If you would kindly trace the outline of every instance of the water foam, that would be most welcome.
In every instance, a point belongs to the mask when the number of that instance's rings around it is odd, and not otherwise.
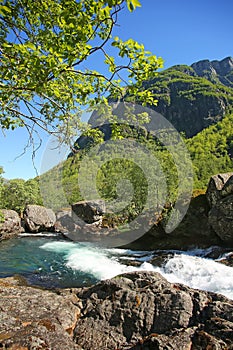
[[[58,233],[59,234],[55,233],[41,232],[34,234],[36,233],[29,233],[25,232],[27,233],[21,233],[20,232],[19,237],[35,237],[33,238],[37,237],[35,238],[43,237],[47,237],[56,238],[58,236],[59,238],[60,234]]]
[[[175,254],[174,257],[168,260],[164,267],[160,268],[160,272],[168,281],[176,283],[182,283],[187,285],[191,287],[223,294],[229,298],[233,299],[233,268],[222,264],[212,260],[200,257],[192,256],[184,254]]]
[[[106,250],[91,246],[87,246],[82,244],[77,243],[63,242],[51,242],[44,244],[41,248],[63,254],[66,266],[74,270],[84,272],[90,274],[94,276],[100,280],[108,279],[125,272],[134,271],[136,267],[127,266],[123,264],[120,264],[114,256],[110,256],[110,250]]]
[[[92,275],[101,280],[107,279],[126,272],[143,270],[159,272],[169,281],[175,283],[182,283],[191,287],[223,294],[233,300],[233,268],[224,265],[213,260],[202,257],[192,256],[193,252],[181,253],[175,253],[173,257],[168,260],[162,267],[156,267],[149,263],[152,253],[150,252],[133,252],[128,250],[110,249],[103,249],[78,243],[66,242],[49,242],[40,247],[41,248],[63,254],[65,266],[71,268],[72,270],[79,271]],[[128,266],[123,263],[124,259],[133,259],[141,262],[141,266]],[[120,257],[121,262],[118,261]]]

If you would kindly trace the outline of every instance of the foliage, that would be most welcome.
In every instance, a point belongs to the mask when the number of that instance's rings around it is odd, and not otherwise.
[[[69,158],[68,160],[49,171],[40,176],[39,180],[41,193],[43,200],[43,205],[44,205],[55,210],[57,210],[67,206],[69,197],[70,204],[76,201],[81,199],[79,188],[77,186],[77,177],[72,174],[72,158]],[[63,170],[65,175],[69,173],[69,180],[66,175],[63,176]],[[76,167],[76,174],[78,171],[78,167]],[[68,179],[68,184],[66,183],[67,179]]]
[[[201,112],[206,106],[201,105],[200,101],[208,95],[224,102],[228,108],[220,121],[206,128],[191,138],[183,137],[191,156],[193,164],[195,193],[204,193],[210,177],[214,174],[232,171],[233,167],[232,161],[233,153],[233,115],[230,111],[233,103],[233,90],[229,87],[223,85],[218,82],[214,84],[206,79],[196,76],[192,68],[185,66],[177,66],[162,72],[155,78],[144,84],[160,101],[170,104],[174,108],[176,103],[181,103],[185,100],[193,104],[197,103]],[[147,172],[143,173],[141,169],[128,158],[122,159],[122,150],[116,146],[113,153],[112,149],[107,150],[111,160],[102,164],[95,179],[90,179],[85,184],[87,191],[96,182],[98,194],[114,205],[119,205],[119,209],[114,220],[121,222],[125,220],[131,220],[139,214],[145,206],[148,189]],[[101,131],[95,132],[91,129],[82,134],[93,140],[84,149],[78,150],[64,162],[40,177],[40,183],[44,205],[58,209],[67,205],[84,199],[79,186],[80,166],[85,157],[90,155],[91,149],[104,140]],[[164,173],[167,186],[167,194],[168,207],[176,200],[179,186],[177,168],[177,164],[182,172],[183,161],[182,157],[176,164],[168,149],[150,132],[143,128],[143,121],[136,127],[118,123],[116,119],[112,121],[112,140],[117,141],[126,139],[135,140],[147,149],[158,161]],[[164,130],[164,139],[172,138],[173,134]],[[117,39],[119,49],[125,54],[121,41]],[[97,155],[92,158],[93,162],[102,160]],[[86,174],[89,174],[89,163],[86,163]],[[35,201],[40,201],[39,197],[35,197]],[[186,183],[190,179],[182,179]],[[35,184],[38,190],[38,181]],[[180,155],[182,150],[177,150]],[[127,98],[132,98],[128,94]],[[186,122],[182,119],[182,123]]]
[[[0,211],[0,226],[2,222],[3,223],[5,220],[4,214],[3,214],[1,210]]]
[[[37,204],[41,205],[42,203],[38,181],[35,179],[33,179],[26,181],[22,179],[15,179],[9,180],[4,182],[2,189],[1,200],[1,208],[8,209],[16,210],[20,214],[22,214],[23,210],[27,204]]]
[[[108,156],[109,160],[102,163],[101,152],[91,153],[92,148],[87,150],[81,150],[73,156],[68,158],[64,163],[48,172],[40,177],[41,188],[45,196],[46,205],[55,209],[87,198],[83,198],[82,192],[88,193],[91,199],[95,198],[96,194],[90,191],[95,183],[99,197],[104,199],[114,207],[114,213],[118,213],[118,219],[123,220],[131,220],[139,215],[146,205],[148,191],[150,186],[157,183],[157,173],[151,170],[150,158],[145,157],[145,154],[140,154],[137,150],[137,162],[143,165],[143,169],[134,162],[135,146],[134,140],[140,145],[148,150],[158,161],[165,175],[164,182],[167,183],[167,195],[170,201],[175,200],[177,196],[178,181],[177,170],[174,160],[167,149],[145,132],[143,128],[130,128],[130,126],[122,124],[113,125],[115,130],[113,137],[114,141],[121,140],[121,143],[114,142],[114,148],[110,144],[105,145],[105,150]],[[92,162],[98,164],[103,164],[98,168],[97,177],[86,179],[81,192],[79,185],[80,167],[81,164],[83,174],[90,174]],[[162,194],[158,188],[155,197],[161,198]],[[129,142],[126,142],[127,146],[127,151],[125,151],[124,140],[129,138]],[[127,157],[129,151],[131,156]]]
[[[230,150],[232,149],[233,129],[233,114],[224,116],[223,120],[205,129],[192,138],[187,140],[186,143],[192,159],[194,171],[194,180],[195,188],[204,189],[207,185],[210,178],[213,174],[229,172],[233,170],[233,159]]]
[[[4,172],[3,167],[0,166],[0,207],[2,207],[2,196],[3,184],[3,180],[4,182],[2,175]]]
[[[4,172],[2,167],[0,167],[0,208],[3,206],[1,206],[2,202],[2,194],[3,184],[3,180],[2,175]],[[5,219],[3,214],[0,209],[0,223],[0,224],[5,221]]]
[[[124,98],[126,92],[134,97],[140,87],[139,99],[143,103],[154,104],[155,100],[152,93],[142,88],[143,81],[154,76],[156,70],[162,66],[162,60],[145,50],[144,46],[131,39],[124,41],[117,37],[113,38],[112,33],[118,19],[119,13],[124,10],[125,4],[131,12],[141,4],[138,0],[44,0],[37,1],[29,0],[2,0],[0,7],[0,60],[0,124],[2,128],[13,129],[19,126],[23,126],[27,128],[31,137],[35,129],[35,125],[60,137],[64,141],[69,142],[68,136],[82,127],[80,116],[84,106],[94,108],[101,103],[108,104],[106,96],[109,94],[115,98]],[[92,60],[101,60],[104,64],[103,72],[92,69]],[[125,88],[121,83],[127,81],[126,74],[130,79]]]

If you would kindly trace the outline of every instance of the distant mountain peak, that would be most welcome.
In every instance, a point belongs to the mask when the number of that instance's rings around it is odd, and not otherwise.
[[[147,83],[147,87],[154,93],[158,100],[158,105],[153,108],[173,124],[178,131],[185,132],[187,137],[192,137],[204,129],[222,120],[226,113],[232,112],[233,100],[233,57],[227,57],[219,61],[215,60],[211,61],[207,59],[196,62],[190,66],[184,65],[177,65],[160,72],[157,76]]]
[[[199,61],[192,64],[191,66],[197,75],[201,77],[205,77],[209,80],[213,82],[219,81],[220,82],[225,85],[229,87],[233,87],[233,58],[229,56],[219,61],[217,60],[210,61],[209,59]]]

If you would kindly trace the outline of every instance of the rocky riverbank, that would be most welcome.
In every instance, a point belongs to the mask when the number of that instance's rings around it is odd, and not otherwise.
[[[110,221],[106,220],[105,206],[103,201],[84,201],[73,204],[72,208],[60,211],[55,214],[51,209],[36,205],[28,205],[25,209],[21,221],[17,213],[11,210],[1,210],[4,219],[0,226],[0,240],[10,238],[25,231],[35,233],[46,231],[55,232],[60,232],[70,239],[76,241],[87,241],[103,243],[103,237],[106,242],[110,242],[109,246],[123,246],[127,248],[134,249],[154,250],[155,249],[189,249],[195,246],[197,247],[204,248],[214,245],[229,247],[233,247],[233,173],[214,175],[210,180],[206,193],[193,197],[186,215],[183,220],[175,230],[170,233],[166,233],[164,229],[164,215],[153,224],[148,232],[140,237],[140,227],[138,230],[140,239],[134,239],[134,232],[130,232],[131,236],[127,241],[127,246],[124,242],[125,233],[120,232]],[[148,216],[143,219],[145,223],[152,218]],[[138,237],[138,231],[135,236]]]
[[[6,239],[14,237],[21,233],[26,232],[36,233],[46,231],[55,231],[56,216],[54,212],[50,209],[37,205],[27,205],[25,208],[22,219],[18,214],[18,213],[12,210],[2,209],[1,208],[0,212],[3,218],[3,222],[0,223],[0,241]]]
[[[135,272],[122,275],[109,280],[103,281],[91,287],[76,289],[49,291],[25,286],[22,280],[14,278],[0,279],[0,291],[1,295],[0,304],[1,309],[0,326],[0,347],[4,349],[19,350],[39,349],[68,350],[77,349],[81,350],[146,349],[161,350],[168,349],[190,349],[194,350],[209,349],[233,349],[233,301],[217,294],[192,289],[183,285],[170,283],[159,274],[151,272]]]
[[[214,245],[229,247],[233,247],[233,173],[228,173],[224,174],[219,174],[212,176],[209,182],[206,193],[195,196],[191,200],[189,208],[183,220],[175,230],[168,235],[163,228],[163,221],[152,227],[146,234],[136,241],[126,246],[126,248],[137,249],[162,249],[188,249],[195,246],[205,248]]]

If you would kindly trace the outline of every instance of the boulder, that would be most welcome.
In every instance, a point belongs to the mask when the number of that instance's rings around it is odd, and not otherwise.
[[[220,238],[215,232],[208,221],[208,215],[210,208],[205,194],[199,194],[192,198],[187,212],[184,218],[171,234],[166,234],[162,225],[162,221],[151,227],[151,229],[141,237],[135,241],[123,246],[124,249],[142,250],[172,250],[170,249],[185,250],[192,249],[193,247],[206,248],[210,246],[221,246],[223,243]]]
[[[218,201],[214,207],[210,210],[209,215],[209,222],[218,236],[220,237],[222,241],[233,244],[233,194],[232,194]]]
[[[68,210],[61,210],[56,213],[55,231],[58,232],[63,233],[72,232],[76,230],[77,228],[77,226],[72,218],[71,209],[66,209]]]
[[[209,203],[210,207],[212,207],[220,200],[222,196],[221,192],[225,184],[227,184],[228,180],[233,176],[233,172],[231,173],[219,174],[212,176],[209,182],[206,193],[206,196]]]
[[[26,228],[31,232],[34,233],[45,231],[49,231],[54,230],[54,225],[56,221],[56,216],[52,209],[48,209],[42,206],[36,205],[27,205],[24,211],[24,219]]]
[[[105,203],[103,200],[97,200],[93,201],[81,201],[76,203],[72,205],[72,216],[73,220],[79,224],[80,224],[80,219],[84,221],[89,224],[91,224],[98,221],[102,219],[102,215],[106,212]]]
[[[67,214],[63,216],[56,220],[55,227],[55,231],[58,232],[63,233],[72,232],[76,231],[78,227],[74,222],[74,221],[70,215]]]
[[[102,216],[97,217],[99,220],[91,223],[87,223],[77,215],[71,212],[71,210],[67,209],[65,210],[61,210],[56,213],[57,220],[55,224],[55,231],[63,234],[64,237],[69,239],[73,241],[84,242],[101,242],[104,236],[110,234],[112,230],[108,228],[102,226]],[[84,207],[81,203],[81,208],[88,208],[88,206]],[[85,210],[87,209],[82,209]]]
[[[21,232],[23,231],[21,224],[21,220],[17,212],[13,211],[14,210],[1,209],[0,211],[2,220],[0,222],[0,240],[8,238],[15,236]]]
[[[222,174],[214,175],[211,179],[208,186],[206,194],[209,203],[211,207],[208,216],[208,222],[215,232],[221,239],[224,243],[228,243],[233,244],[233,173]]]
[[[93,350],[132,349],[136,350],[145,349],[157,349],[161,350],[168,349],[229,349],[232,344],[233,328],[233,302],[223,296],[192,289],[183,285],[170,283],[158,273],[141,271],[125,274],[99,283],[92,287],[84,288],[77,294],[83,303],[82,316],[78,321],[74,333],[74,341],[86,350]]]
[[[221,196],[224,197],[229,196],[227,195],[233,194],[233,175],[231,176],[230,176],[226,183],[224,185],[221,192]]]

